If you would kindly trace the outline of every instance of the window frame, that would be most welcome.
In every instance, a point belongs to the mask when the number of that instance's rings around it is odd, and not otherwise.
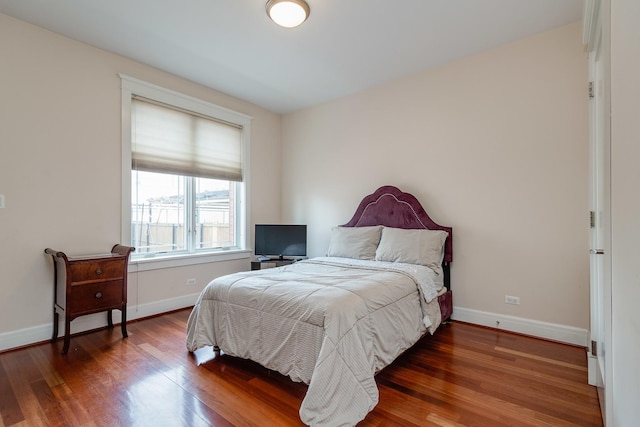
[[[123,74],[118,74],[121,79],[122,143],[122,184],[121,241],[131,243],[131,142],[132,138],[131,105],[132,96],[136,95],[179,108],[238,125],[242,127],[243,182],[237,183],[239,201],[238,218],[240,233],[237,237],[238,249],[223,249],[199,250],[195,252],[175,254],[159,254],[150,258],[137,257],[133,251],[130,261],[139,270],[173,267],[211,262],[248,258],[251,254],[249,239],[250,233],[248,219],[250,193],[249,189],[250,163],[250,126],[252,117],[211,103],[206,101],[176,92]]]

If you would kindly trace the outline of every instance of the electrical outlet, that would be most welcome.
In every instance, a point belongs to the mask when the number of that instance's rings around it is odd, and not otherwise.
[[[513,296],[505,295],[505,303],[508,304],[519,305],[520,303],[520,298],[516,296]]]
[[[194,278],[190,278],[192,279],[187,279],[187,285],[195,285],[196,283],[196,279]]]

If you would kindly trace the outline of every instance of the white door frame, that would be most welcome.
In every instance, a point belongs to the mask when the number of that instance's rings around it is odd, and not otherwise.
[[[598,0],[586,0],[583,39],[589,50],[589,79],[590,85],[589,120],[590,168],[590,208],[592,217],[590,235],[590,325],[591,343],[588,357],[589,383],[597,387],[604,422],[611,425],[612,415],[607,409],[612,404],[610,381],[611,372],[608,351],[611,347],[611,228],[610,187],[611,180],[610,157],[610,91],[608,35],[607,31],[608,7],[609,3]]]

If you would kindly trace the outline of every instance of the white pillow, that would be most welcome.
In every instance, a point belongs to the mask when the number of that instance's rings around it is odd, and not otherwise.
[[[438,230],[414,229],[403,229],[384,227],[381,235],[381,239],[375,254],[375,259],[381,261],[400,262],[428,266],[432,268],[437,268],[442,262],[444,254],[444,243],[448,235],[446,231]]]
[[[376,249],[380,240],[382,226],[352,227],[342,227],[338,226],[331,229],[331,238],[327,256],[369,260],[373,260],[375,257]]]

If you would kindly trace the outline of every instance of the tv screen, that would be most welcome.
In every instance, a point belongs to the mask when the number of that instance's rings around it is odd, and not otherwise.
[[[277,257],[281,259],[285,257],[306,257],[307,231],[307,225],[288,225],[266,224],[255,224],[255,241],[254,250],[255,254],[264,257]]]

